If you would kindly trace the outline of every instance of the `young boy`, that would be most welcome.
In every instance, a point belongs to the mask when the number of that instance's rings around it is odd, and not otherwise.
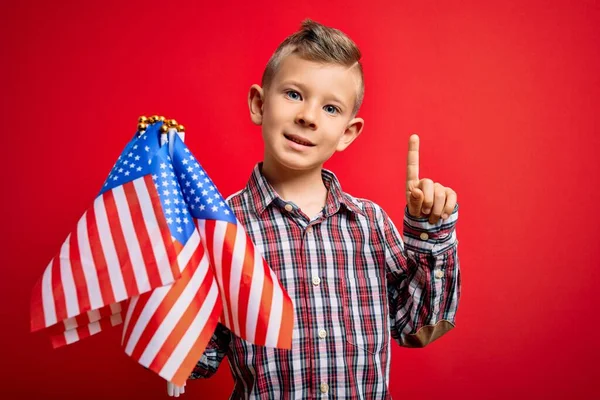
[[[390,219],[378,205],[368,200],[355,198],[344,192],[334,174],[322,167],[334,152],[346,149],[362,131],[365,122],[356,116],[362,102],[364,87],[359,50],[346,34],[306,19],[299,31],[284,40],[270,59],[263,76],[262,85],[251,85],[248,100],[252,122],[261,126],[264,143],[264,160],[254,168],[246,188],[230,197],[228,203],[293,300],[295,313],[292,350],[283,350],[253,345],[237,337],[220,324],[190,378],[209,377],[216,371],[224,356],[228,356],[235,384],[231,398],[381,398],[389,398],[390,336],[403,347],[424,347],[453,328],[460,292],[460,280],[455,227],[458,215],[457,197],[454,191],[430,180],[418,178],[418,136],[412,135],[409,142],[407,187],[407,207],[404,220],[405,243]]]

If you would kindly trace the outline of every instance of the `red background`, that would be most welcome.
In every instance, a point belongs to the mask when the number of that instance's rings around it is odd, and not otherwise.
[[[346,192],[378,202],[400,224],[404,202],[405,155],[410,132],[421,135],[421,175],[456,189],[462,210],[457,230],[464,288],[454,331],[425,349],[392,348],[391,391],[396,398],[445,399],[557,398],[566,399],[599,397],[598,281],[599,277],[598,221],[600,126],[600,5],[599,1],[403,2],[328,1],[324,2],[205,2],[157,3],[3,1],[0,9],[2,126],[5,149],[2,159],[2,276],[0,280],[2,323],[1,398],[167,398],[164,381],[127,358],[119,346],[119,328],[54,351],[45,335],[28,333],[29,297],[32,286],[96,194],[122,148],[134,132],[138,115],[155,113],[175,118],[187,128],[187,142],[225,196],[241,188],[263,152],[259,129],[250,123],[246,101],[248,87],[259,80],[265,64],[278,43],[308,17],[346,31],[362,48],[366,79],[366,98],[361,114],[367,123],[362,136],[345,153],[338,154],[326,165],[337,173]],[[226,362],[212,380],[189,382],[186,398],[228,398],[232,382]]]

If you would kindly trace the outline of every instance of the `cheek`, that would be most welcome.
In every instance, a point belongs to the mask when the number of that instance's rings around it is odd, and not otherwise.
[[[279,126],[294,121],[295,113],[295,107],[284,99],[274,99],[270,100],[268,104],[265,104],[265,118],[268,119],[268,124],[272,126]]]

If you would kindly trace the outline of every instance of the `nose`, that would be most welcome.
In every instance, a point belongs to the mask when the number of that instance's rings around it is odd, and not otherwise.
[[[300,110],[296,116],[295,120],[296,124],[306,127],[313,130],[317,129],[316,120],[316,113],[313,107],[307,105]]]

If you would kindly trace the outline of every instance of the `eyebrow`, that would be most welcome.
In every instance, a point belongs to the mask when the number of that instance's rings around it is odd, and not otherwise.
[[[284,81],[280,84],[281,86],[290,85],[296,86],[305,91],[307,89],[305,85],[299,82],[292,80],[287,80],[285,81]],[[328,98],[330,97],[333,101],[337,102],[345,107],[347,107],[346,103],[333,94],[330,94]]]

